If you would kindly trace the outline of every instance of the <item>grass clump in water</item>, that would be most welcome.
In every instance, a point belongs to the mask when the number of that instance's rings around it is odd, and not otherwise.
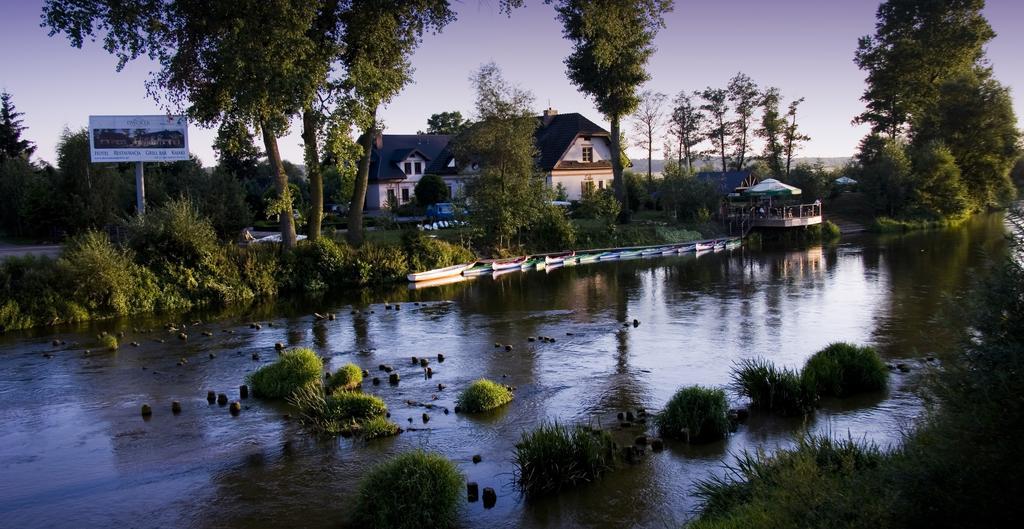
[[[514,396],[512,392],[508,387],[486,379],[479,379],[473,383],[461,393],[457,400],[457,405],[462,412],[475,413],[490,410],[501,406],[511,401]]]
[[[354,504],[353,517],[356,526],[396,529],[409,529],[432,528],[445,529],[455,527],[464,478],[453,463],[441,455],[418,450],[402,454],[375,467],[361,481]]]
[[[354,364],[348,363],[327,379],[327,387],[330,392],[337,389],[348,390],[354,389],[360,385],[363,379],[362,370]]]
[[[725,392],[721,390],[699,386],[692,386],[679,390],[667,403],[664,410],[654,418],[661,436],[686,440],[694,443],[715,441],[726,437],[729,431],[728,408]]]
[[[362,433],[371,437],[382,437],[387,432],[398,433],[397,426],[391,428],[378,422],[370,422],[376,419],[383,419],[387,412],[387,407],[383,400],[378,397],[353,391],[336,390],[333,394],[327,394],[322,384],[315,382],[302,387],[289,397],[289,403],[298,408],[301,421],[318,433],[329,435],[336,435],[344,433]]]
[[[119,343],[116,337],[110,334],[103,334],[99,336],[99,342],[103,348],[109,351],[117,351],[119,347]]]
[[[888,457],[876,445],[822,436],[803,436],[796,447],[769,455],[763,451],[741,454],[734,465],[727,467],[726,475],[697,481],[696,494],[701,501],[700,516],[690,527],[694,529],[714,529],[758,527],[883,527],[890,514],[892,496],[884,493],[885,484],[880,472]]]
[[[398,425],[382,416],[377,416],[359,423],[358,434],[365,439],[374,439],[393,436],[401,432],[401,430]]]
[[[840,342],[831,344],[809,358],[801,374],[805,387],[819,396],[844,397],[859,393],[882,390],[886,388],[888,383],[888,370],[875,350],[870,347],[861,347],[847,343]]]
[[[282,353],[275,363],[265,366],[247,376],[247,382],[253,390],[255,396],[274,399],[287,398],[297,390],[314,382],[319,381],[323,367],[322,361],[313,350],[305,348],[296,348]]]
[[[804,385],[799,373],[792,369],[776,367],[772,362],[762,358],[753,359],[745,359],[737,363],[732,372],[733,385],[737,392],[749,398],[753,407],[786,415],[795,415],[809,412],[817,399]]]
[[[566,426],[556,423],[542,426],[532,432],[524,433],[515,450],[516,483],[529,498],[562,490],[594,481],[615,468],[615,446],[609,433],[579,425]]]

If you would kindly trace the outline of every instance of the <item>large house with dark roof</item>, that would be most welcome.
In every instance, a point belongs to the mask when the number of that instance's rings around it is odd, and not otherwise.
[[[450,195],[455,196],[464,193],[464,185],[477,174],[480,168],[476,163],[456,161],[449,144],[453,137],[445,135],[394,135],[386,134],[378,137],[372,154],[366,203],[366,210],[378,210],[386,207],[390,196],[400,205],[412,201],[415,186],[424,174],[440,175],[448,185]],[[556,110],[548,108],[540,117],[535,136],[539,153],[538,165],[552,189],[562,184],[569,200],[580,200],[584,189],[602,189],[611,187],[612,175],[610,133],[578,113],[559,114]]]
[[[696,179],[713,184],[714,184],[722,195],[727,195],[741,192],[747,188],[756,185],[760,181],[758,176],[753,170],[744,170],[740,171],[706,171],[696,173]]]

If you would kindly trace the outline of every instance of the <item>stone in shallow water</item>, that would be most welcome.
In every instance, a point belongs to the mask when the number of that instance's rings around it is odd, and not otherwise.
[[[496,493],[494,489],[486,486],[483,490],[483,502],[484,508],[488,509],[494,507],[497,498]]]
[[[467,497],[468,501],[472,503],[477,501],[479,496],[479,485],[475,482],[467,482]]]

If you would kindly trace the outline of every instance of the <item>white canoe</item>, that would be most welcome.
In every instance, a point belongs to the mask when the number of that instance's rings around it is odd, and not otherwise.
[[[476,263],[470,263],[466,264],[460,264],[438,269],[409,274],[407,276],[408,282],[414,282],[427,281],[445,278],[453,276],[459,276],[464,271],[472,267]]]
[[[528,258],[524,256],[511,259],[492,261],[491,266],[493,271],[497,272],[510,269],[519,269]]]

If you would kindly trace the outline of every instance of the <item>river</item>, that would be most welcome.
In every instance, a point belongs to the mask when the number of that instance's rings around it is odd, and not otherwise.
[[[5,527],[341,527],[359,479],[371,464],[416,447],[439,452],[456,462],[469,480],[498,491],[495,508],[465,502],[461,516],[464,527],[680,527],[693,515],[693,481],[719,473],[739,450],[787,446],[803,428],[892,446],[923,411],[917,383],[932,363],[925,357],[949,355],[963,323],[956,310],[987,260],[1005,252],[1001,217],[982,216],[959,228],[891,236],[860,236],[832,246],[795,249],[739,249],[711,254],[609,262],[483,278],[432,289],[396,288],[335,294],[326,299],[265,305],[244,311],[136,318],[0,335],[0,519]],[[888,392],[852,400],[828,401],[807,421],[755,414],[724,442],[697,446],[673,443],[599,482],[549,498],[526,502],[513,485],[512,453],[520,435],[545,421],[580,422],[615,428],[617,412],[642,408],[656,412],[680,386],[695,384],[726,387],[733,362],[757,355],[794,368],[829,342],[841,340],[874,345],[887,361],[909,363],[910,373],[893,372]],[[292,419],[286,405],[246,399],[239,417],[205,399],[209,389],[236,397],[246,374],[275,359],[274,342],[313,347],[333,369],[352,361],[386,382],[362,388],[385,399],[398,425],[416,429],[386,440],[316,439]],[[453,408],[458,389],[481,376],[517,386],[516,399],[502,410],[479,417],[433,412],[427,424],[407,399]],[[410,356],[432,356],[445,354],[430,380],[410,364]],[[126,331],[118,352],[99,352],[96,333]],[[162,329],[168,320],[202,320],[190,328],[187,342]],[[403,376],[399,386],[389,386],[378,364],[393,364]],[[145,421],[138,413],[143,402],[154,406],[153,416]],[[528,342],[528,336],[554,336],[554,343]],[[625,429],[614,434],[630,441],[640,430]],[[335,320],[315,320],[313,312],[338,314]],[[181,414],[170,413],[174,400],[182,402]],[[400,303],[400,310],[386,310],[384,303]]]

